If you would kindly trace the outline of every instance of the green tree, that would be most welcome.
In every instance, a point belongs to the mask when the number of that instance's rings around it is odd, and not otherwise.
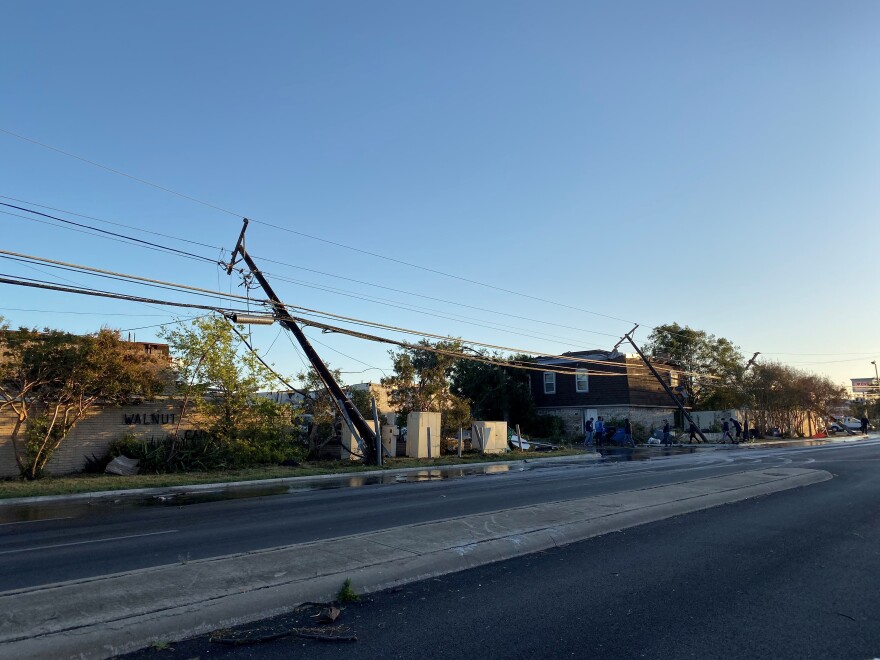
[[[397,351],[390,351],[393,367],[393,375],[382,379],[382,384],[389,387],[389,401],[398,414],[398,420],[404,423],[408,413],[416,411],[441,412],[443,434],[450,435],[458,431],[458,427],[469,427],[471,419],[470,404],[468,400],[451,392],[450,380],[462,349],[461,342],[457,340],[444,340],[433,343],[424,340],[418,345],[434,350],[426,350],[422,348],[407,348]]]
[[[684,391],[686,403],[697,410],[738,408],[744,401],[742,384],[745,362],[739,348],[727,339],[709,334],[704,331],[673,323],[655,327],[649,337],[644,349],[651,359],[679,367],[684,373],[680,380],[680,384]]]
[[[536,413],[531,391],[528,371],[506,366],[470,360],[457,360],[452,370],[450,390],[453,394],[472,403],[472,413],[475,418],[486,420],[503,420],[514,426],[518,424],[526,425],[534,420]],[[500,353],[487,353],[483,356],[502,363],[512,360],[520,362],[529,359],[528,356],[517,355],[508,359]]]
[[[122,341],[119,332],[104,328],[96,334],[80,336],[57,330],[18,329],[10,330],[5,325],[0,332],[0,410],[10,409],[16,417],[11,436],[16,462],[22,476],[30,480],[41,477],[47,464],[77,422],[98,404],[126,404],[138,397],[149,398],[159,392],[167,383],[168,364],[158,358],[148,355],[136,345]]]
[[[177,368],[177,390],[184,398],[184,405],[192,405],[199,417],[207,423],[207,430],[221,439],[230,439],[254,433],[259,429],[280,432],[280,426],[289,421],[290,414],[275,409],[277,405],[254,397],[259,390],[268,388],[278,378],[243,343],[229,322],[220,316],[200,317],[166,331],[162,335],[168,343]]]

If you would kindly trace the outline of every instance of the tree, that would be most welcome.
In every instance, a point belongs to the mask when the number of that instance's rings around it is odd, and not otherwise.
[[[530,386],[529,373],[522,369],[470,360],[457,360],[452,371],[451,382],[451,393],[472,403],[472,412],[475,418],[487,420],[503,420],[512,425],[531,423],[535,416],[535,408]],[[500,353],[487,353],[483,355],[497,362],[507,362],[508,358]],[[509,359],[519,362],[529,359],[528,356],[518,355]]]
[[[193,319],[188,327],[183,324],[162,333],[176,362],[178,392],[184,396],[184,407],[191,401],[200,418],[207,422],[207,430],[221,439],[232,439],[261,427],[274,419],[278,425],[291,415],[278,413],[270,403],[255,398],[256,392],[267,387],[278,378],[242,342],[231,323],[222,317],[210,316]],[[238,326],[239,332],[245,329]]]
[[[462,349],[461,342],[454,340],[437,341],[434,345],[424,339],[419,345],[433,350],[410,348],[389,352],[392,359],[394,375],[382,379],[382,384],[390,388],[389,401],[398,413],[398,420],[402,422],[411,411],[441,412],[443,434],[453,434],[460,427],[470,425],[471,414],[469,401],[452,393],[450,389],[450,380]]]
[[[818,418],[824,418],[844,400],[845,391],[825,377],[814,375],[777,363],[761,363],[754,366],[745,378],[744,387],[753,407],[753,421],[762,432],[777,426],[784,435],[794,436],[803,435],[803,428],[805,424],[815,432]]]
[[[306,413],[313,416],[306,439],[308,446],[307,458],[316,459],[321,449],[336,436],[336,426],[338,414],[338,408],[320,376],[312,366],[306,371],[297,375],[298,380],[304,384],[303,388],[307,395],[304,405]],[[338,383],[341,379],[341,372],[337,369],[330,369],[330,364],[324,363]]]
[[[16,417],[11,436],[16,462],[22,476],[31,480],[41,477],[47,464],[77,422],[98,404],[122,405],[138,397],[150,398],[167,384],[167,363],[145,353],[136,345],[122,341],[119,332],[104,328],[96,334],[80,336],[57,330],[42,330],[22,328],[13,331],[4,326],[0,330],[0,347],[2,351],[0,362],[0,410],[10,409]]]
[[[743,404],[742,379],[745,368],[743,357],[738,347],[727,339],[716,337],[703,331],[673,323],[655,327],[645,346],[645,351],[652,360],[665,362],[681,368],[685,373],[680,380],[688,405],[697,410],[736,408]]]

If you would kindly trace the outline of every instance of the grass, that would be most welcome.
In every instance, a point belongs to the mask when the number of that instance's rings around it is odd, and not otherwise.
[[[264,466],[235,470],[208,472],[196,472],[154,475],[118,476],[105,474],[78,474],[44,478],[36,481],[26,481],[15,478],[0,481],[0,499],[54,495],[62,495],[146,488],[165,488],[192,485],[295,477],[419,467],[427,469],[444,465],[465,465],[556,456],[582,455],[583,449],[561,449],[556,451],[544,453],[513,451],[500,455],[465,454],[461,459],[452,454],[435,459],[394,458],[386,460],[382,468],[373,465],[367,466],[353,462],[332,460],[309,462],[298,467]]]
[[[354,590],[351,585],[351,581],[348,577],[344,582],[340,590],[337,595],[337,601],[340,603],[347,603],[359,601],[360,599],[359,595]]]

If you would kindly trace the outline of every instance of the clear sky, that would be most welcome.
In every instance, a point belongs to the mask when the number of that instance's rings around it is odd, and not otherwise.
[[[675,321],[727,337],[741,347],[836,379],[872,375],[871,360],[880,358],[877,276],[880,254],[880,2],[866,1],[594,2],[579,1],[383,2],[60,2],[5,1],[0,49],[0,127],[232,211],[218,211],[0,133],[0,195],[132,225],[202,244],[143,233],[142,238],[215,258],[235,244],[241,215],[561,304],[555,305],[445,277],[254,223],[248,231],[248,248],[256,255],[300,267],[267,264],[264,270],[302,283],[274,280],[281,297],[294,304],[454,336],[546,352],[612,345],[636,320],[643,340],[650,325]],[[4,249],[224,290],[236,286],[216,266],[0,214]],[[0,285],[0,313],[14,323],[90,331],[104,324],[126,329],[166,322],[168,310]],[[389,365],[385,347],[310,330],[319,352],[346,373]],[[0,272],[194,301],[192,297],[0,260]],[[278,326],[254,329],[254,341],[287,374],[303,368]],[[429,296],[533,319],[517,319],[411,295]],[[382,375],[370,370],[344,376],[348,383]],[[138,340],[154,338],[157,328],[135,330]],[[351,296],[384,297],[398,307]],[[303,270],[319,270],[369,285]]]

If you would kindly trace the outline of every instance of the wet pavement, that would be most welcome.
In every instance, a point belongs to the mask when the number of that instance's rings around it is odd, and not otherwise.
[[[561,458],[551,461],[542,461],[538,458],[502,464],[476,464],[382,473],[378,472],[341,476],[298,477],[283,483],[273,482],[250,484],[222,485],[182,489],[169,488],[160,493],[145,494],[141,492],[104,494],[97,493],[90,499],[55,500],[46,502],[10,503],[0,502],[0,525],[33,521],[61,520],[107,511],[167,506],[178,507],[213,502],[277,496],[298,493],[363,487],[367,486],[441,481],[480,476],[487,476],[583,464],[579,456],[572,456],[570,463]],[[770,449],[774,448],[815,446],[848,440],[848,438],[792,441],[753,445],[674,445],[670,447],[655,445],[641,445],[636,447],[604,446],[597,449],[601,457],[595,464],[618,463],[688,455],[700,452],[754,448]]]

